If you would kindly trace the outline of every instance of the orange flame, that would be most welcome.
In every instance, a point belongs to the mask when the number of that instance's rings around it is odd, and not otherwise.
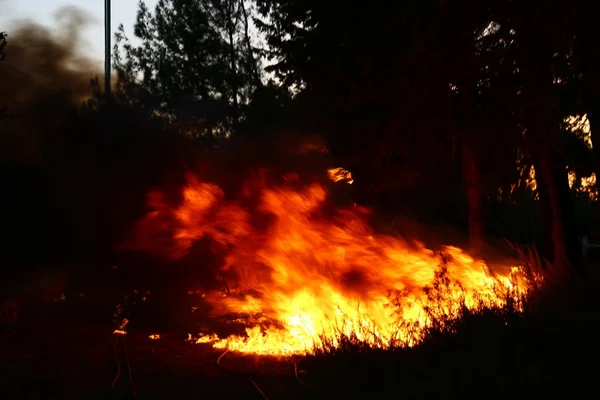
[[[335,182],[343,181],[351,185],[354,181],[351,172],[339,167],[337,168],[333,168],[328,170],[328,175],[331,180]]]
[[[281,185],[251,183],[244,188],[238,202],[227,199],[221,188],[190,175],[179,205],[170,206],[160,193],[150,194],[150,203],[153,209],[141,222],[137,229],[139,245],[175,259],[185,255],[194,241],[207,236],[228,248],[222,273],[229,278],[230,296],[214,292],[205,294],[203,298],[211,304],[215,315],[235,315],[248,317],[247,335],[222,338],[215,336],[202,336],[196,341],[245,353],[281,355],[310,353],[316,344],[325,339],[335,344],[340,333],[355,337],[377,347],[387,347],[401,342],[410,346],[418,337],[418,332],[403,330],[399,326],[426,326],[427,287],[433,286],[441,263],[447,266],[448,273],[458,284],[455,289],[439,294],[434,301],[450,315],[457,310],[455,304],[462,299],[467,307],[476,307],[480,301],[493,306],[502,306],[507,299],[500,292],[524,294],[527,284],[516,279],[518,268],[514,267],[494,276],[482,261],[474,259],[457,247],[444,247],[445,260],[421,243],[407,241],[400,237],[376,234],[365,219],[371,211],[358,206],[329,215],[324,211],[328,193],[321,184],[313,184],[303,187],[294,187],[294,178]],[[243,199],[251,195],[257,199],[255,212],[243,206]],[[257,223],[257,215],[268,216],[268,227]]]

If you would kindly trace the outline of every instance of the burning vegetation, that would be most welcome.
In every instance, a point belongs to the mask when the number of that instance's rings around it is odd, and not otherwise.
[[[160,0],[152,11],[141,1],[131,42],[124,26],[115,33],[113,92],[103,94],[98,65],[82,56],[81,31],[91,19],[70,6],[56,13],[59,31],[18,20],[0,31],[0,157],[3,186],[4,274],[0,280],[0,353],[4,359],[0,375],[10,379],[17,398],[84,398],[109,397],[172,398],[175,386],[185,398],[200,393],[206,398],[247,398],[248,392],[279,393],[275,398],[384,398],[377,391],[417,398],[479,398],[485,395],[551,397],[562,384],[571,398],[597,381],[581,358],[595,356],[598,282],[593,254],[597,249],[599,148],[593,128],[600,118],[597,58],[589,36],[600,37],[590,8],[583,2],[538,7],[527,2],[492,2],[479,8],[468,2],[395,2],[383,14],[375,7],[341,7],[337,2]],[[504,252],[505,238],[518,245]],[[245,361],[253,372],[238,372]]]
[[[137,226],[135,246],[174,260],[184,257],[196,241],[207,238],[215,242],[224,254],[224,263],[218,272],[223,280],[223,288],[202,293],[198,300],[208,302],[215,317],[227,316],[246,325],[246,335],[225,337],[210,334],[197,337],[197,343],[212,343],[214,347],[255,354],[285,355],[310,353],[325,342],[336,344],[341,335],[354,338],[377,349],[418,344],[430,323],[428,309],[445,310],[441,317],[452,318],[457,316],[461,308],[502,307],[509,301],[520,301],[530,288],[528,278],[516,264],[492,271],[483,260],[475,259],[457,247],[447,246],[433,251],[422,243],[375,232],[367,220],[372,211],[357,205],[351,208],[326,210],[328,192],[322,184],[302,183],[296,174],[287,175],[280,185],[262,175],[263,179],[243,184],[239,193],[229,196],[217,185],[189,173],[178,203],[170,205],[162,192],[152,192],[149,196],[150,211]],[[340,168],[328,170],[330,180],[352,182],[350,173]],[[444,289],[440,288],[441,280],[447,280]]]

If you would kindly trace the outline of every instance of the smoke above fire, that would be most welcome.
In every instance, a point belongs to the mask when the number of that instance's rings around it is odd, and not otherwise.
[[[57,27],[53,29],[29,20],[10,21],[6,51],[6,58],[0,64],[2,83],[0,87],[0,105],[18,118],[8,123],[2,122],[0,137],[0,161],[32,162],[38,162],[41,156],[43,143],[54,129],[58,129],[60,121],[72,106],[79,104],[92,94],[90,79],[101,75],[101,69],[83,53],[82,31],[95,20],[89,15],[77,8],[69,6],[60,8],[53,16]]]

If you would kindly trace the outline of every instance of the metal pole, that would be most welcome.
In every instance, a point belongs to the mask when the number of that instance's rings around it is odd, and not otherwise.
[[[111,0],[104,0],[105,12],[105,93],[107,100],[110,98],[111,92]]]

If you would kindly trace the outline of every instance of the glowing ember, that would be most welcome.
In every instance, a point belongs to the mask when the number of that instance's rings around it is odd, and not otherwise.
[[[217,186],[189,175],[180,206],[171,207],[160,193],[152,193],[149,200],[153,210],[140,223],[137,230],[137,246],[176,259],[185,255],[195,240],[208,236],[228,250],[221,273],[229,286],[230,295],[226,296],[221,292],[206,293],[202,299],[209,302],[215,315],[235,315],[247,322],[246,337],[202,336],[196,341],[239,352],[281,355],[307,353],[323,340],[335,344],[341,333],[383,348],[400,343],[411,346],[420,335],[414,324],[424,327],[427,323],[425,308],[431,306],[450,316],[457,312],[461,298],[467,307],[475,307],[481,302],[493,306],[503,306],[507,294],[515,296],[525,293],[526,286],[518,275],[518,269],[509,267],[495,278],[484,264],[455,247],[443,247],[444,257],[418,243],[407,242],[403,238],[376,234],[366,221],[369,210],[356,206],[348,210],[338,210],[333,216],[324,212],[327,193],[319,183],[300,187],[291,178],[283,187],[263,181],[243,187],[239,203],[226,199],[224,192]],[[255,199],[253,211],[241,205],[249,198]],[[444,288],[434,284],[445,277],[451,278]],[[439,276],[440,267],[447,270],[447,275]],[[256,222],[263,217],[268,220],[268,224]],[[173,234],[165,238],[165,231]]]
[[[328,170],[328,175],[331,180],[335,182],[343,181],[351,185],[354,181],[351,172],[339,167],[337,168],[333,168]]]
[[[158,340],[162,337],[161,336],[160,334],[151,334],[150,336],[149,334],[149,339],[154,340]]]

